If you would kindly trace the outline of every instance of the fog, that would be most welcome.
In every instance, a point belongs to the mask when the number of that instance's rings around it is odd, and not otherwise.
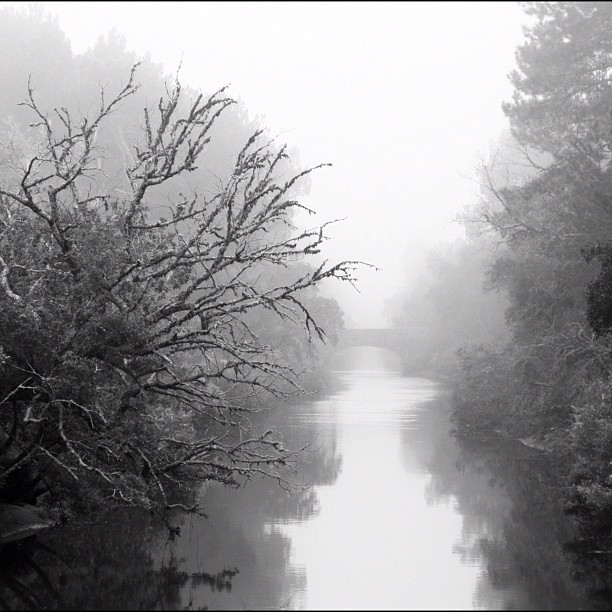
[[[612,609],[610,525],[612,514],[612,288],[611,3],[384,2],[272,3],[0,2],[0,380],[0,606],[12,609],[351,609],[362,607],[413,609]]]
[[[479,2],[239,3],[42,2],[43,11],[56,16],[60,27],[71,41],[73,52],[81,53],[114,28],[125,37],[127,48],[148,55],[170,75],[180,66],[181,81],[209,92],[229,83],[229,94],[243,102],[252,118],[259,117],[271,135],[286,143],[303,167],[330,161],[334,167],[321,169],[312,176],[310,192],[302,202],[318,212],[317,219],[305,218],[300,221],[314,225],[329,219],[344,219],[330,228],[325,256],[330,260],[351,259],[370,263],[379,268],[360,271],[358,290],[334,284],[333,291],[345,313],[347,326],[372,327],[387,325],[384,302],[421,275],[429,248],[464,235],[463,227],[454,221],[454,215],[478,196],[475,168],[479,155],[487,155],[491,145],[507,124],[500,105],[512,92],[507,76],[514,64],[514,50],[521,40],[524,15],[515,3]],[[0,2],[0,6],[24,4],[17,2]]]

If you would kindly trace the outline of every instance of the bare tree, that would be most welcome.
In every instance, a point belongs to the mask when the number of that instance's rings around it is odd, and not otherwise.
[[[167,204],[167,214],[151,203],[156,190],[195,170],[209,141],[214,121],[233,101],[221,90],[207,98],[199,94],[184,113],[178,112],[184,102],[178,80],[154,110],[144,109],[142,139],[132,145],[133,159],[126,171],[130,192],[111,186],[102,172],[96,138],[123,99],[137,94],[135,65],[124,88],[108,101],[103,90],[96,115],[76,121],[66,108],[43,111],[31,86],[26,104],[35,119],[31,125],[40,138],[28,156],[13,143],[5,142],[0,196],[0,483],[28,463],[35,466],[58,495],[68,490],[101,504],[107,499],[159,509],[174,505],[171,492],[191,481],[216,481],[231,485],[259,473],[287,483],[287,467],[296,457],[296,449],[287,449],[270,431],[255,433],[248,417],[261,405],[258,394],[284,395],[299,389],[298,364],[283,363],[249,326],[247,315],[262,309],[322,340],[325,332],[311,314],[304,296],[326,278],[353,283],[358,261],[300,267],[297,276],[273,273],[320,252],[325,226],[303,231],[292,226],[292,213],[303,206],[292,196],[295,186],[316,168],[298,172],[281,182],[279,169],[287,170],[286,148],[277,149],[257,131],[237,154],[232,174],[213,195],[181,194]]]

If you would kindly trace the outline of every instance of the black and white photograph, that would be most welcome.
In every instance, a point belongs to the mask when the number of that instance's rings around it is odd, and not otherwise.
[[[612,2],[295,1],[0,2],[0,610],[612,610]]]

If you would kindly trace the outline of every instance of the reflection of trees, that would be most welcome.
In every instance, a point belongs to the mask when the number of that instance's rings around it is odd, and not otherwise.
[[[242,495],[243,491],[225,491],[220,487],[214,487],[206,494],[210,519],[193,516],[187,517],[181,536],[170,543],[164,553],[154,560],[155,567],[171,567],[175,574],[212,573],[219,567],[239,568],[239,573],[232,577],[231,589],[211,592],[208,584],[190,582],[182,589],[177,607],[224,609],[257,608],[278,608],[280,603],[291,597],[292,592],[304,589],[303,578],[292,583],[287,580],[286,570],[290,551],[290,542],[280,534],[267,532],[257,517],[257,512],[251,515],[252,506],[243,507],[243,503],[253,502],[248,495]],[[259,487],[250,487],[255,491]]]
[[[318,512],[318,502],[313,487],[330,485],[335,482],[340,472],[342,462],[337,443],[337,426],[334,419],[330,417],[330,402],[313,402],[281,405],[259,414],[258,429],[273,429],[281,436],[287,448],[293,449],[306,448],[299,456],[293,480],[298,486],[290,491],[280,488],[273,480],[256,479],[246,484],[241,493],[244,498],[244,503],[249,504],[251,513],[255,513],[254,519],[262,523],[274,521],[280,517],[284,520],[304,520]],[[203,501],[207,512],[210,505],[210,498],[206,497]],[[235,508],[238,512],[242,512],[240,508]]]
[[[181,571],[173,563],[157,569],[152,561],[164,549],[167,532],[162,524],[148,514],[132,510],[111,512],[102,522],[85,525],[72,525],[56,529],[3,547],[0,556],[0,605],[6,609],[103,609],[172,609],[178,606],[181,592],[187,587],[193,585],[215,591],[230,590],[233,577],[239,572],[233,567],[214,572]]]
[[[50,608],[55,607],[59,601],[59,593],[40,566],[35,557],[41,553],[55,554],[39,542],[34,536],[0,546],[0,606],[4,609],[28,609],[45,607]]]
[[[612,580],[612,562],[607,559],[580,560],[575,556],[568,555],[564,547],[576,534],[573,523],[564,513],[557,484],[558,476],[556,466],[542,453],[516,442],[502,439],[478,440],[457,440],[448,435],[448,412],[443,403],[432,402],[420,415],[417,430],[404,432],[404,447],[411,446],[410,452],[421,453],[432,477],[426,493],[431,504],[454,502],[463,519],[461,542],[456,543],[454,550],[464,562],[482,566],[484,571],[474,595],[477,606],[527,609],[558,609],[610,607],[611,601],[609,588],[601,578],[607,575],[607,585]],[[422,442],[419,446],[410,441],[417,436]],[[598,561],[602,563],[599,573],[593,567]]]
[[[564,514],[557,486],[558,478],[554,465],[540,452],[524,447],[519,443],[496,440],[487,445],[465,441],[460,446],[468,477],[474,466],[480,470],[479,478],[486,478],[489,497],[495,499],[501,497],[507,499],[505,510],[497,516],[497,523],[494,527],[498,536],[493,540],[487,539],[480,548],[487,567],[487,576],[493,588],[499,591],[507,591],[511,585],[515,589],[506,595],[516,606],[541,608],[552,607],[565,609],[584,606],[588,599],[584,586],[575,580],[575,569],[569,556],[564,553],[562,546],[574,536],[573,524]],[[469,497],[458,496],[461,512],[470,512]]]
[[[182,595],[182,605],[205,606],[217,609],[294,607],[296,600],[305,589],[305,576],[303,572],[288,567],[291,551],[291,541],[274,526],[280,523],[306,520],[318,511],[316,492],[312,486],[292,491],[285,490],[269,479],[259,479],[248,482],[238,490],[226,489],[220,486],[210,486],[203,497],[204,508],[209,518],[187,517],[181,536],[170,544],[162,563],[169,563],[168,559],[174,559],[178,570],[209,571],[222,566],[237,567],[241,573],[233,578],[231,592],[212,594],[208,591],[192,587]],[[273,427],[283,433],[293,449],[313,441],[312,447],[303,456],[296,475],[296,480],[313,485],[328,485],[334,482],[339,473],[340,457],[337,450],[335,423],[322,425],[316,410],[329,410],[329,406],[314,402],[301,405],[284,406],[263,414],[261,426]]]
[[[607,527],[604,531],[596,524],[588,521],[581,525],[578,531],[578,537],[571,541],[566,543],[565,549],[571,556],[573,560],[574,577],[584,585],[592,602],[602,609],[612,609],[612,535]]]
[[[71,609],[144,609],[277,607],[290,606],[295,596],[305,590],[304,573],[286,571],[292,546],[288,538],[269,526],[275,523],[306,519],[318,511],[316,493],[313,486],[288,492],[269,479],[255,479],[236,491],[213,486],[206,491],[203,501],[208,519],[177,514],[171,522],[180,524],[180,535],[170,539],[164,523],[145,512],[128,508],[112,512],[99,522],[66,525],[3,548],[0,554],[0,607],[7,609],[56,608]],[[312,442],[298,469],[296,480],[314,485],[327,485],[334,482],[340,472],[340,456],[337,449],[335,423],[321,424],[316,411],[330,409],[314,402],[302,405],[286,406],[261,414],[261,425],[282,431],[295,449]]]

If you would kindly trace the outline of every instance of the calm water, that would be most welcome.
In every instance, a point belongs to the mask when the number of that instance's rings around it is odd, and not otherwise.
[[[607,572],[564,554],[562,545],[573,537],[572,527],[556,502],[554,492],[546,488],[549,468],[536,451],[512,444],[486,448],[461,445],[449,434],[447,401],[443,386],[431,379],[402,377],[398,372],[364,368],[337,373],[339,390],[325,397],[270,413],[270,421],[296,445],[314,441],[300,472],[301,480],[313,486],[291,496],[271,482],[252,482],[237,491],[214,486],[206,490],[203,503],[210,518],[182,517],[180,537],[173,539],[147,514],[117,511],[103,523],[58,528],[24,545],[0,565],[4,580],[0,586],[0,607],[212,609],[560,609],[610,607],[598,573]]]

